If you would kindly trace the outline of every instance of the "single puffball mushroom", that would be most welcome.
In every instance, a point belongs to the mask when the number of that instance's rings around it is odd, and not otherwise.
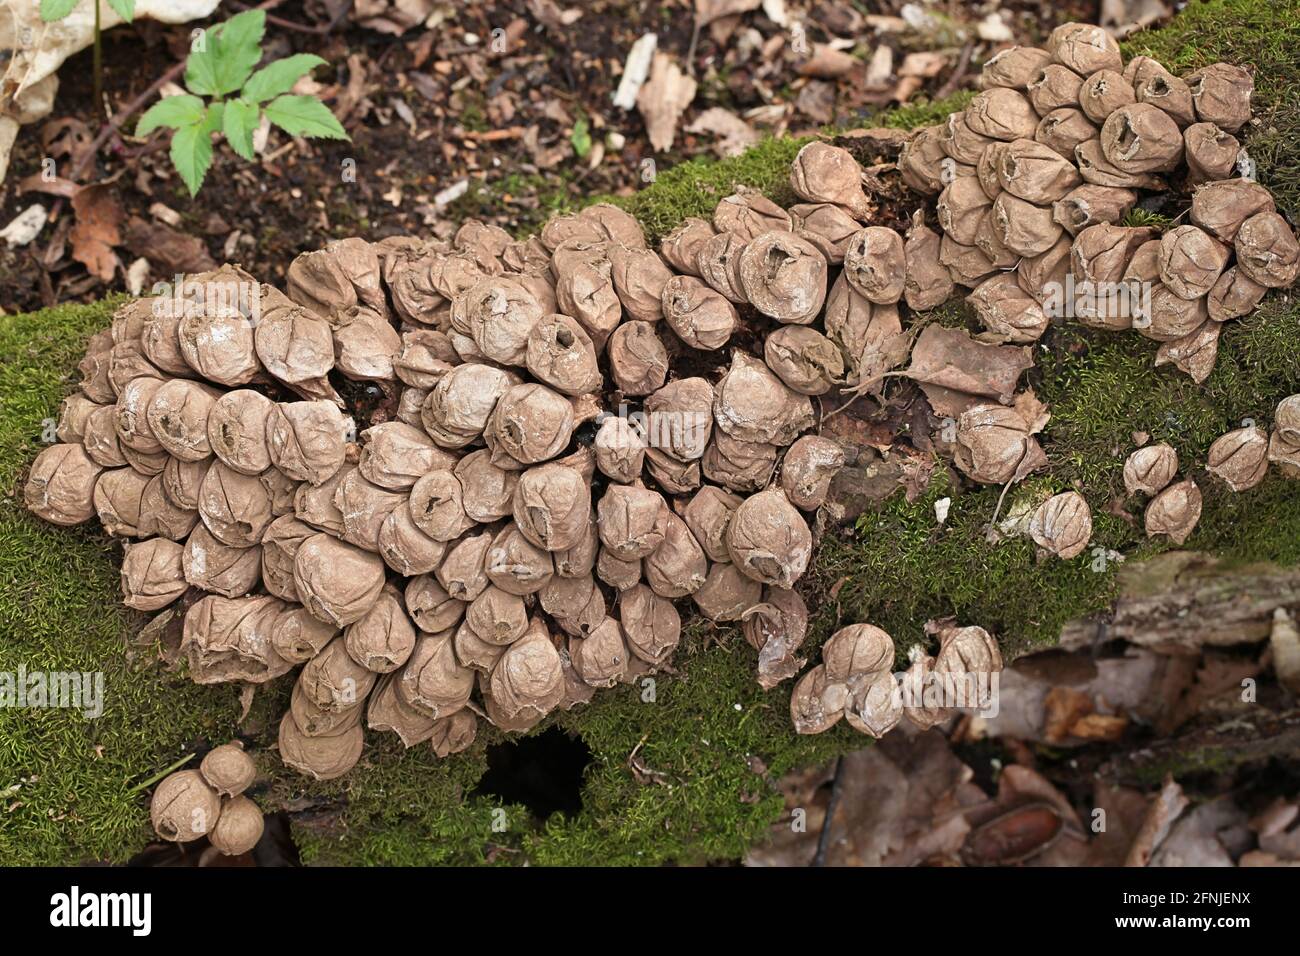
[[[965,111],[965,123],[975,133],[992,139],[1009,142],[1018,139],[1033,137],[1039,118],[1028,98],[1017,91],[1004,88],[993,88],[975,95]]]
[[[850,285],[872,302],[880,304],[894,304],[903,296],[906,268],[906,260],[902,237],[891,229],[872,225],[862,230],[851,240],[845,252],[844,273]]]
[[[1189,125],[1184,131],[1184,153],[1189,172],[1188,179],[1191,184],[1228,179],[1235,170],[1241,154],[1241,146],[1237,138],[1211,123],[1200,122]]]
[[[236,389],[221,396],[214,402],[207,419],[208,443],[215,454],[225,465],[245,475],[258,475],[272,465],[267,438],[267,421],[278,406],[267,397],[250,389]]]
[[[1186,225],[1173,228],[1162,235],[1158,260],[1161,281],[1181,298],[1194,299],[1207,295],[1213,287],[1228,263],[1231,253],[1227,247],[1196,226]]]
[[[526,470],[517,483],[513,500],[513,515],[521,533],[533,544],[551,552],[564,551],[578,544],[585,533],[591,510],[590,486],[577,471],[565,465],[549,463]]]
[[[531,374],[543,383],[566,395],[575,396],[596,391],[601,387],[601,377],[594,345],[589,335],[575,320],[565,315],[553,314],[543,317],[534,324],[529,332],[525,348],[525,364]]]
[[[1037,72],[1049,63],[1051,55],[1048,51],[1034,47],[1024,46],[1012,46],[1003,49],[984,62],[980,76],[981,84],[984,88],[1001,87],[1022,90],[1026,88]]]
[[[294,402],[277,405],[266,417],[266,441],[272,464],[294,479],[319,485],[336,473],[343,464],[352,424],[331,401]]]
[[[752,442],[736,439],[719,430],[714,435],[701,461],[704,476],[732,491],[745,493],[761,490],[769,484],[773,475],[780,449],[777,445],[760,442]]]
[[[786,325],[767,335],[764,348],[764,358],[769,367],[794,391],[807,395],[819,395],[827,392],[844,378],[844,358],[838,347],[820,332],[807,326]]]
[[[734,305],[723,295],[698,278],[688,275],[678,275],[669,279],[663,290],[663,317],[679,338],[690,347],[705,350],[716,350],[726,344],[739,321]]]
[[[734,350],[730,368],[714,389],[714,417],[719,428],[737,440],[783,445],[789,445],[799,433],[813,424],[811,400],[790,389],[760,360],[740,350]]]
[[[812,539],[807,523],[781,490],[769,489],[746,499],[735,511],[727,531],[726,543],[733,562],[744,574],[761,583],[789,589],[807,568],[811,557]]]
[[[669,264],[677,273],[698,277],[698,253],[703,244],[717,232],[711,222],[697,217],[688,217],[660,241],[660,252]]]
[[[740,620],[745,611],[761,601],[762,583],[750,577],[729,561],[725,563],[713,563],[708,571],[704,585],[692,595],[692,600],[701,614],[713,621],[722,622]]]
[[[1125,462],[1123,476],[1126,489],[1129,496],[1140,492],[1149,495],[1156,495],[1165,488],[1177,473],[1178,459],[1176,451],[1169,444],[1160,443],[1139,448],[1129,455]]]
[[[288,606],[276,619],[272,633],[272,643],[277,653],[286,661],[292,664],[305,663],[319,654],[338,634],[339,630],[336,626],[322,622],[313,617],[304,606]]]
[[[597,468],[607,477],[619,483],[630,484],[640,476],[644,464],[647,442],[642,429],[630,420],[619,416],[609,415],[601,422],[593,443]]]
[[[984,628],[976,626],[959,627],[945,622],[926,626],[927,632],[935,632],[940,642],[940,649],[935,658],[934,670],[939,674],[950,674],[961,680],[974,675],[978,678],[1000,672],[1003,668],[1003,659],[996,639]],[[984,709],[991,705],[994,691],[991,681],[976,679],[976,699],[966,705],[976,709]]]
[[[186,540],[182,555],[183,578],[189,585],[229,598],[237,597],[251,593],[262,576],[263,547],[234,548],[224,544],[214,537],[204,524],[199,523]],[[290,561],[287,593],[277,593],[268,583],[267,590],[284,599],[297,601],[296,591],[292,590],[292,570]],[[274,526],[274,522],[268,529],[268,535]],[[315,532],[308,527],[308,534]]]
[[[793,590],[778,588],[766,588],[763,601],[742,614],[742,631],[747,641],[758,653],[758,683],[766,690],[795,675],[803,666],[806,660],[794,656],[806,638],[808,625],[808,610],[802,598]]]
[[[543,385],[530,383],[513,386],[500,397],[487,424],[485,435],[495,463],[505,467],[534,464],[556,457],[568,444],[575,426],[574,407],[566,397]]]
[[[679,643],[681,632],[680,616],[672,601],[659,595],[643,584],[637,584],[621,594],[619,601],[619,620],[629,648],[633,654],[652,666],[659,666],[667,661]]]
[[[407,612],[420,630],[430,633],[436,633],[454,628],[465,612],[466,603],[452,598],[435,577],[429,574],[423,574],[410,579],[405,589],[404,600]]]
[[[68,452],[71,467],[78,469],[89,467],[98,478],[93,484],[93,508],[105,530],[110,536],[139,537],[143,499],[151,478],[130,467],[109,470],[102,473],[86,459],[82,464],[80,453]],[[57,449],[80,447],[56,445],[41,453],[50,457],[45,462],[39,455],[29,478],[29,490],[35,485],[35,491],[28,491],[27,502],[35,513],[42,514],[40,507],[50,507],[47,503],[55,501],[54,492],[47,490],[47,485],[54,485],[54,479],[48,475],[63,459]],[[75,498],[70,501],[59,501],[57,511],[52,511],[55,523],[72,524],[85,519],[69,520],[67,514],[79,514],[69,510],[78,502]],[[73,491],[80,493],[86,476],[74,473],[70,476],[78,479],[70,490],[58,485],[58,491],[61,497]],[[39,471],[36,467],[37,463],[43,466]],[[55,472],[61,479],[62,473]]]
[[[96,513],[97,484],[104,470],[87,455],[82,445],[65,443],[53,445],[41,451],[32,464],[24,490],[24,502],[27,508],[45,520],[57,525],[72,526],[88,520]]]
[[[180,544],[158,536],[126,548],[121,569],[121,585],[125,606],[142,611],[152,611],[160,609],[180,597],[190,587],[185,578],[182,558],[184,550]]]
[[[609,338],[607,349],[610,372],[615,384],[624,396],[631,397],[647,395],[662,387],[667,377],[669,362],[667,351],[654,325],[648,322],[630,321],[620,325]],[[734,322],[727,320],[728,334]]]
[[[825,501],[831,482],[845,463],[846,457],[843,447],[837,442],[820,436],[807,435],[800,438],[787,450],[782,464],[781,485],[790,501],[802,510],[813,511],[820,507]]]
[[[619,244],[612,244],[608,253],[611,265],[611,275],[616,293],[626,312],[633,320],[654,322],[662,318],[662,289],[673,274],[655,251],[642,247],[630,247]]]
[[[801,148],[792,165],[790,177],[791,187],[800,198],[813,203],[831,203],[844,208],[856,219],[867,219],[873,210],[862,187],[862,170],[858,163],[846,149],[819,142],[812,142]]]
[[[1111,113],[1120,108],[1138,101],[1132,85],[1117,71],[1108,69],[1098,71],[1088,76],[1080,88],[1079,101],[1084,113],[1094,122],[1099,124],[1104,123]]]
[[[344,648],[355,663],[369,671],[382,674],[389,673],[402,666],[410,656],[416,641],[416,631],[402,606],[396,590],[385,588],[375,603],[361,618],[347,626],[344,631]]]
[[[1051,496],[1039,506],[1030,518],[1029,535],[1044,550],[1064,560],[1072,559],[1083,552],[1090,541],[1092,530],[1091,512],[1086,500],[1078,492],[1071,491]]]
[[[1202,495],[1192,478],[1170,485],[1160,492],[1148,503],[1144,516],[1145,529],[1148,536],[1166,534],[1175,544],[1183,545],[1199,521],[1202,507]]]
[[[342,627],[360,619],[373,605],[381,593],[385,579],[384,563],[378,556],[342,541],[329,534],[319,533],[308,538],[299,545],[294,560],[294,582],[301,601],[316,619]]]
[[[998,159],[995,169],[1001,187],[1016,196],[1036,205],[1048,205],[1062,198],[1082,182],[1074,166],[1049,147],[1031,139],[1019,139],[1009,143],[998,152]]]
[[[825,257],[813,244],[791,232],[768,232],[758,236],[747,244],[741,253],[737,268],[745,297],[757,310],[783,323],[807,326],[818,316],[826,297],[828,265]]]
[[[449,469],[455,466],[457,459],[449,453],[437,447],[421,429],[398,421],[389,421],[371,427],[361,433],[362,445],[358,471],[368,481],[382,488],[397,491],[409,490],[420,477],[435,469]]]
[[[743,499],[713,485],[703,485],[680,510],[683,518],[711,562],[729,562],[731,558],[726,546],[726,533],[733,514]]]
[[[451,597],[467,602],[478,596],[490,583],[485,568],[488,553],[492,545],[493,534],[490,530],[477,534],[465,534],[450,545],[442,563],[435,572],[438,581]]]
[[[1107,31],[1096,25],[1072,22],[1056,27],[1049,36],[1046,47],[1054,62],[1061,64],[1085,77],[1101,70],[1123,71],[1122,55],[1117,42]]]
[[[698,590],[705,582],[708,564],[705,553],[685,522],[672,511],[667,510],[664,540],[653,552],[645,557],[642,563],[646,581],[655,593],[666,598],[679,598],[688,596]]]
[[[238,856],[252,851],[260,840],[264,830],[263,815],[255,803],[245,796],[238,796],[223,802],[217,824],[209,835],[211,846],[225,856]]]
[[[1251,99],[1253,92],[1253,79],[1248,71],[1238,66],[1221,62],[1213,64],[1189,74],[1186,79],[1197,119],[1214,124],[1230,133],[1235,133],[1251,119]]]
[[[252,783],[256,775],[256,767],[253,761],[245,752],[241,743],[236,741],[213,748],[202,760],[199,770],[207,784],[224,797],[236,797],[243,793]]]
[[[1158,107],[1144,103],[1136,103],[1116,109],[1106,120],[1101,131],[1101,147],[1104,158],[1123,172],[1135,174],[1140,173],[1171,171],[1177,167],[1183,156],[1183,134],[1173,119]]]
[[[292,712],[286,712],[280,724],[278,741],[281,758],[287,766],[320,781],[336,779],[347,773],[359,761],[364,745],[364,733],[359,718],[358,707],[358,719],[333,733],[316,736],[307,736],[296,722]]]
[[[1225,433],[1211,445],[1208,453],[1207,470],[1225,482],[1232,491],[1238,492],[1247,490],[1259,484],[1264,478],[1267,471],[1268,435],[1261,427],[1251,425]]]
[[[1300,246],[1294,233],[1281,216],[1275,212],[1262,212],[1245,219],[1234,238],[1238,270],[1253,281],[1269,288],[1283,288],[1292,284],[1300,271]]]
[[[924,211],[918,209],[913,216],[904,242],[905,266],[904,298],[909,308],[915,311],[926,311],[944,303],[952,296],[954,285],[952,276],[939,259],[941,241],[940,236],[925,224]]]
[[[616,557],[624,561],[637,560],[651,554],[663,543],[666,533],[669,513],[667,505],[661,493],[636,485],[610,485],[597,504],[597,528],[601,543]]]
[[[155,831],[162,840],[180,843],[193,841],[210,833],[217,823],[221,810],[221,802],[218,793],[206,783],[198,770],[183,770],[169,775],[155,788],[150,807],[151,822]]]

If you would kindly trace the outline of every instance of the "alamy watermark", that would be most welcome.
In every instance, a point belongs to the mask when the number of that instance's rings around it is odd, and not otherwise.
[[[918,671],[910,670],[895,674],[894,704],[905,709],[931,710],[944,709],[969,710],[986,719],[996,718],[1000,711],[1000,671],[951,672],[931,670],[923,674]]]
[[[630,411],[627,403],[620,403],[617,412],[601,411],[594,421],[598,427],[611,418],[619,418],[627,422],[648,447],[660,449],[689,448],[703,449],[707,443],[712,423],[711,411],[698,410],[686,411],[663,411],[648,415],[642,410]]]
[[[181,318],[187,315],[204,315],[212,317],[242,316],[256,327],[261,315],[261,286],[258,282],[229,279],[209,280],[202,281],[177,273],[171,282],[161,281],[153,285],[151,305],[154,316],[160,318]]]
[[[1072,274],[1067,274],[1062,282],[1053,281],[1044,284],[1043,312],[1050,318],[1107,319],[1128,319],[1135,328],[1147,328],[1151,323],[1152,283],[1143,281],[1121,282],[1083,280],[1077,281]]]
[[[104,673],[100,672],[30,671],[20,664],[16,672],[0,671],[0,707],[11,708],[67,709],[78,710],[89,720],[102,716],[104,703]]]

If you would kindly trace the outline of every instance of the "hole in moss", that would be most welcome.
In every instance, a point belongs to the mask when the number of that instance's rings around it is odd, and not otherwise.
[[[486,756],[488,768],[471,796],[494,797],[506,803],[524,805],[539,819],[545,819],[557,811],[573,818],[582,808],[581,792],[584,772],[592,757],[591,751],[581,738],[552,727],[538,735],[489,747]]]

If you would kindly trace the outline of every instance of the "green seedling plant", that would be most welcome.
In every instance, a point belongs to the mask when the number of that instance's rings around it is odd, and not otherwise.
[[[253,137],[263,118],[292,136],[345,140],[350,138],[328,108],[316,97],[289,93],[298,80],[327,61],[313,54],[294,54],[255,70],[261,59],[266,16],[262,10],[248,10],[198,34],[186,62],[184,81],[189,93],[165,97],[148,109],[140,119],[135,132],[139,138],[161,128],[172,129],[170,157],[192,197],[197,194],[210,167],[213,154],[213,134],[222,134],[236,154],[248,161],[255,159]]]

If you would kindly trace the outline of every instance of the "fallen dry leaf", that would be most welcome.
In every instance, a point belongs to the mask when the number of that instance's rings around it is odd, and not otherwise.
[[[814,43],[811,56],[797,66],[797,71],[800,75],[829,79],[841,78],[862,64],[849,53],[824,43]]]
[[[744,13],[756,10],[761,6],[762,0],[695,0],[695,20],[697,29],[702,28],[721,18]]]
[[[715,137],[714,149],[720,156],[725,157],[738,155],[761,138],[755,130],[733,113],[720,107],[713,107],[700,114],[691,125],[686,128],[687,133],[708,134]]]
[[[156,269],[168,275],[175,273],[195,273],[215,269],[216,264],[203,241],[196,237],[176,230],[161,222],[149,222],[138,217],[132,217],[126,228],[126,246],[134,255],[146,257]]]
[[[936,413],[954,417],[971,404],[991,398],[1003,404],[1011,404],[1019,375],[1034,364],[1029,347],[997,345],[975,341],[967,331],[950,329],[932,323],[923,329],[915,344],[906,376],[920,383]]]
[[[682,72],[670,55],[658,51],[655,55],[649,80],[643,85],[637,97],[637,106],[644,119],[651,144],[656,151],[664,151],[671,148],[676,134],[676,128],[681,115],[694,98],[697,87],[696,81]]]
[[[112,279],[120,262],[113,248],[122,242],[120,227],[125,215],[110,186],[102,183],[80,188],[73,196],[71,202],[77,220],[69,235],[72,246],[72,257],[85,265],[90,274],[106,282]]]

